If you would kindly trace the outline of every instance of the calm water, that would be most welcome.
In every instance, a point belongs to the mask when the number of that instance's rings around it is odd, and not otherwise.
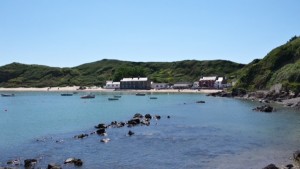
[[[216,168],[222,169],[245,168],[261,168],[270,163],[283,164],[292,163],[289,159],[293,152],[299,148],[300,132],[300,112],[278,107],[278,111],[270,114],[251,111],[258,103],[234,99],[209,97],[199,94],[155,94],[159,99],[150,101],[149,96],[136,96],[132,94],[122,93],[122,98],[117,101],[108,101],[107,98],[111,97],[114,93],[97,93],[95,99],[85,100],[79,98],[82,93],[68,97],[61,97],[60,93],[32,92],[18,92],[15,97],[0,97],[0,166],[5,166],[8,160],[15,159],[39,158],[39,166],[45,168],[48,163],[62,164],[64,160],[70,157],[75,157],[83,160],[84,164],[81,168],[93,169],[102,168],[201,168],[205,169]],[[130,128],[125,127],[117,129],[113,128],[106,130],[111,141],[106,144],[100,143],[101,136],[93,135],[81,140],[77,140],[72,137],[82,133],[89,133],[95,130],[93,126],[99,123],[109,123],[113,121],[127,121],[136,113],[160,114],[163,118],[158,121],[153,120],[149,127],[141,126]],[[125,136],[130,129],[136,134],[131,137]],[[205,100],[206,104],[195,104],[199,100]],[[73,168],[73,165],[62,165],[63,168]],[[56,144],[57,140],[64,141]],[[171,118],[167,119],[168,114]]]

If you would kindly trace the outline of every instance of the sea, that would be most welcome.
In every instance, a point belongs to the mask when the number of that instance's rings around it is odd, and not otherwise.
[[[24,168],[24,159],[37,159],[36,168],[47,168],[48,163],[55,163],[66,169],[77,168],[72,164],[63,164],[66,159],[72,157],[83,160],[82,169],[109,169],[113,168],[130,169],[175,169],[179,168],[198,169],[257,169],[262,168],[271,163],[281,166],[292,163],[291,159],[293,152],[299,149],[300,133],[300,112],[295,110],[275,105],[276,111],[272,113],[264,113],[251,110],[262,104],[254,101],[216,97],[209,97],[204,94],[170,93],[149,93],[144,96],[137,96],[133,93],[120,92],[104,93],[93,93],[97,96],[93,99],[83,99],[79,98],[86,93],[80,92],[71,96],[61,96],[59,92],[14,92],[15,97],[0,97],[0,167],[8,166],[18,168]],[[125,122],[131,119],[135,113],[157,115],[161,115],[161,120],[152,119],[150,126],[142,126],[115,128],[107,128],[107,136],[100,136],[96,134],[90,134],[97,130],[93,127],[100,123],[109,124],[113,121],[121,121]],[[19,166],[11,166],[6,163],[14,159],[22,161]],[[80,134],[88,134],[89,136],[82,139],[77,139],[73,137]],[[119,100],[109,101],[115,95],[120,95]],[[104,138],[109,138],[110,142],[106,143],[100,142]],[[133,136],[128,136],[128,130],[134,132]],[[205,101],[205,103],[197,103],[197,101]],[[157,99],[150,99],[150,97],[157,97]]]

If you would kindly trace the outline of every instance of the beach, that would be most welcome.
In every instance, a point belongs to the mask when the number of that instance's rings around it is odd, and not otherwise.
[[[81,87],[77,86],[68,86],[66,87],[50,87],[36,88],[32,87],[28,88],[23,87],[15,88],[0,88],[0,92],[27,92],[25,91],[32,92],[78,92],[78,91],[83,92],[120,92],[141,93],[141,92],[144,93],[193,93],[206,94],[218,92],[223,90],[211,89],[198,89],[200,90],[194,89],[196,90],[190,89],[179,89],[181,90],[175,89],[162,89],[158,90],[154,89],[148,90],[121,90],[107,89],[99,87],[93,86],[95,87],[87,87],[86,89],[82,90],[78,89]]]

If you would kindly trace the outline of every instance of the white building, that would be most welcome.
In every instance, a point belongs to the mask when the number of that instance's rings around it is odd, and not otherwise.
[[[158,89],[156,90],[162,89],[166,89],[170,86],[166,83],[152,83],[151,86],[152,89]]]
[[[120,82],[106,81],[105,89],[120,89]]]
[[[224,77],[218,77],[215,82],[214,87],[218,89],[226,88],[227,86],[227,85],[226,81]]]

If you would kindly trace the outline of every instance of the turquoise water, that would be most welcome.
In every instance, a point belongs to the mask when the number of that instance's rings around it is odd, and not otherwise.
[[[96,93],[96,99],[80,99],[81,93],[68,97],[61,97],[60,93],[50,92],[18,92],[15,97],[0,97],[0,166],[5,166],[7,160],[16,159],[39,158],[39,166],[45,168],[48,163],[55,163],[62,164],[63,168],[72,168],[72,165],[63,165],[63,161],[71,156],[84,160],[84,165],[80,168],[218,168],[222,169],[231,168],[261,168],[270,163],[284,164],[292,162],[288,159],[298,147],[300,138],[300,116],[299,112],[278,107],[276,112],[270,114],[266,113],[253,112],[252,109],[260,103],[234,99],[208,97],[201,94],[154,94],[159,99],[155,100],[149,99],[149,95],[143,96],[137,96],[127,93],[117,93],[123,96],[117,101],[107,101],[114,93]],[[158,121],[152,120],[149,127],[141,126],[130,128],[110,128],[107,132],[111,141],[106,144],[100,143],[101,136],[93,135],[81,140],[73,139],[74,135],[96,131],[93,127],[99,123],[109,123],[113,121],[127,121],[136,113],[161,115],[162,119]],[[130,129],[136,134],[129,138],[126,134]],[[196,104],[197,100],[204,100],[206,104]],[[171,118],[167,118],[168,114]]]

